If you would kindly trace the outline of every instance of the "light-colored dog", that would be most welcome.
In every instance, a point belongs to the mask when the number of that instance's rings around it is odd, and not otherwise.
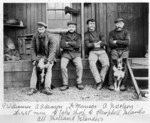
[[[115,90],[114,88],[115,91],[120,91],[120,86],[123,79],[125,75],[125,67],[124,69],[125,64],[125,60],[121,58],[114,60],[113,72],[114,78],[114,86]]]

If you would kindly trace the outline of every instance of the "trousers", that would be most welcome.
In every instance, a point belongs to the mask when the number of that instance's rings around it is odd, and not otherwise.
[[[82,79],[83,69],[81,57],[75,57],[77,58],[73,58],[72,60],[76,68],[76,72],[77,78],[76,77],[77,84],[81,84],[82,83]],[[61,59],[61,70],[63,82],[63,85],[68,85],[69,84],[68,81],[68,71],[67,66],[70,60],[70,59],[63,57]]]
[[[51,65],[50,63],[47,69],[47,71],[45,77],[45,88],[48,87],[50,88],[52,79],[52,72],[53,62]],[[32,88],[36,89],[37,79],[36,66],[34,66],[33,69],[30,81],[30,88]]]
[[[97,84],[98,83],[99,83],[103,81],[104,83],[105,77],[109,68],[109,59],[107,54],[105,50],[102,51],[90,51],[88,61],[89,59],[89,66],[94,78]],[[101,63],[102,67],[100,71],[100,74],[96,65],[97,61],[99,61]]]

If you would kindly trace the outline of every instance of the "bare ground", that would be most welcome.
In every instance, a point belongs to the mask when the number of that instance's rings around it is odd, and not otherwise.
[[[4,91],[4,101],[7,102],[17,102],[26,101],[37,102],[46,101],[50,102],[63,101],[138,101],[140,100],[145,101],[149,99],[147,98],[145,98],[135,99],[135,92],[133,88],[131,87],[126,90],[128,91],[121,92],[117,92],[108,90],[105,86],[102,90],[96,90],[93,86],[89,85],[86,85],[84,90],[79,90],[75,87],[70,87],[68,90],[64,91],[60,91],[59,88],[56,88],[52,89],[52,91],[53,95],[46,95],[42,93],[38,92],[31,96],[28,96],[27,94],[29,89],[28,87],[20,88],[22,87],[16,88],[5,88]]]

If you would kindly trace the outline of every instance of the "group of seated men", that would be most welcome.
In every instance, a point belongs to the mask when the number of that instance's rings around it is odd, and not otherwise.
[[[87,21],[87,25],[88,29],[84,36],[85,45],[87,48],[89,52],[88,60],[89,62],[89,66],[93,76],[96,83],[96,88],[97,90],[101,90],[107,73],[109,69],[109,88],[110,90],[114,90],[113,79],[112,74],[113,76],[113,72],[112,68],[113,64],[113,60],[118,58],[120,57],[124,58],[128,58],[129,54],[129,48],[128,50],[130,40],[130,36],[129,32],[125,29],[124,28],[124,22],[123,18],[118,18],[114,21],[115,27],[116,28],[109,33],[108,41],[106,42],[105,38],[103,34],[104,33],[98,32],[96,30],[96,23],[94,19],[88,19]],[[63,49],[61,55],[61,63],[62,85],[64,86],[60,87],[61,92],[62,91],[69,89],[68,72],[67,66],[70,60],[73,62],[76,68],[76,76],[77,88],[82,91],[85,87],[82,83],[83,68],[82,64],[81,53],[81,35],[76,32],[76,29],[77,23],[71,21],[67,23],[68,31],[61,37],[60,48]],[[51,34],[46,31],[47,25],[43,22],[38,22],[37,25],[38,25],[38,29],[36,33],[35,33],[33,37],[31,49],[32,61],[38,61],[40,57],[38,56],[43,56],[47,58],[48,61],[47,70],[45,77],[44,93],[48,95],[52,95],[51,88],[52,68],[56,60],[55,53],[56,55],[56,43],[52,38]],[[37,82],[37,77],[36,68],[34,64],[33,71],[31,76],[30,85],[30,90],[28,94],[28,95],[32,95],[32,94],[37,92],[36,86]],[[127,88],[125,83],[127,78],[127,74],[126,74],[121,85],[120,90],[123,91]],[[96,64],[98,60],[101,64],[101,68],[100,73],[97,68]],[[108,46],[110,49],[110,56],[109,58],[106,49]]]

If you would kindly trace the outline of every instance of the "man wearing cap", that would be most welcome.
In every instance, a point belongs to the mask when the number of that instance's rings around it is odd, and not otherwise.
[[[85,32],[85,43],[89,51],[89,56],[88,58],[89,62],[89,66],[93,75],[94,78],[96,82],[96,89],[99,90],[101,89],[105,79],[105,77],[109,67],[109,59],[105,50],[105,49],[107,45],[106,41],[105,43],[104,35],[100,32],[98,32],[94,29],[96,29],[96,24],[94,19],[88,19],[87,22],[88,30],[89,31]],[[99,72],[97,68],[96,64],[99,59],[100,62],[102,67],[100,73]]]
[[[129,56],[129,47],[130,39],[130,35],[129,30],[128,32],[125,28],[124,30],[124,22],[123,18],[119,18],[114,21],[115,25],[115,29],[109,33],[109,39],[108,39],[110,50],[111,48],[111,54],[110,52],[111,57],[110,62],[111,60],[111,65],[109,73],[109,88],[110,90],[114,90],[113,81],[113,70],[112,68],[114,64],[113,61],[115,59],[122,58],[126,60]],[[126,90],[125,83],[127,79],[127,72],[128,74],[126,63],[125,65],[125,76],[124,78],[121,86],[120,89],[122,91]]]
[[[62,36],[62,37],[61,41],[60,46],[63,50],[62,52],[61,63],[61,70],[63,82],[63,86],[59,89],[62,91],[64,91],[68,89],[69,88],[68,77],[68,71],[67,66],[70,60],[71,61],[74,63],[74,64],[76,68],[76,72],[77,76],[76,80],[77,82],[77,88],[81,90],[85,88],[84,87],[82,84],[82,76],[83,70],[81,56],[81,35],[76,32],[76,25],[78,25],[74,22],[72,21],[67,23],[68,27],[68,32]]]
[[[46,57],[48,61],[47,71],[45,77],[45,88],[42,92],[48,95],[50,95],[52,94],[50,90],[52,74],[52,67],[54,63],[55,59],[56,47],[56,42],[52,39],[52,35],[46,31],[47,25],[43,22],[38,22],[37,25],[38,29],[36,33],[34,35],[32,40],[31,51],[31,55],[34,67],[33,66],[33,71],[31,76],[30,85],[30,90],[28,94],[28,95],[32,95],[32,94],[37,92],[36,86],[37,82],[37,78],[36,67],[34,63],[36,63],[33,61],[37,61],[42,57]]]

